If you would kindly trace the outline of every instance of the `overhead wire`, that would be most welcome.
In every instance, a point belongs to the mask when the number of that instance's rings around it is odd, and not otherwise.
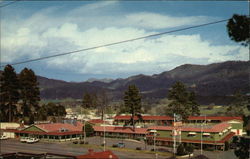
[[[0,5],[0,8],[6,7],[10,5],[19,1],[21,0],[15,0],[6,4]],[[7,1],[3,1],[1,2],[5,2]]]
[[[28,60],[12,63],[9,65],[16,65],[33,62],[47,59],[62,56],[72,54],[80,52],[87,51],[99,48],[116,45],[119,44],[130,42],[148,38],[158,36],[175,32],[183,31],[186,30],[200,27],[210,25],[224,22],[229,20],[230,19],[226,19],[222,20],[206,23],[198,25],[188,27],[184,28],[178,29],[173,30],[159,33],[149,35],[135,38],[121,41],[105,44],[93,47],[91,47],[83,49],[76,50],[68,52],[56,54],[54,55],[46,56],[38,58]],[[1,65],[0,67],[4,67],[6,65]]]

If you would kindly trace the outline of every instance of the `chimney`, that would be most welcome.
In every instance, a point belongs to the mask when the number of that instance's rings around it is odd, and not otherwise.
[[[89,154],[92,155],[93,155],[94,150],[92,149],[88,149]]]

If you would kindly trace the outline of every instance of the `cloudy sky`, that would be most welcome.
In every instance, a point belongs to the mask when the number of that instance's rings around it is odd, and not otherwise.
[[[77,1],[73,2],[67,1],[44,1],[38,2],[20,1],[5,7],[1,8],[1,65],[8,63],[13,63],[48,56],[125,40],[163,32],[211,22],[229,18],[235,13],[240,14],[248,14],[248,2],[224,2],[216,1],[212,2],[154,1],[97,1],[91,2]],[[234,42],[229,39],[226,29],[226,22],[216,24],[141,40],[77,53],[19,65],[15,65],[16,72],[20,72],[24,67],[32,68],[36,74],[50,78],[59,79],[69,81],[83,81],[89,78],[124,78],[132,75],[141,74],[151,75],[172,69],[183,64],[207,64],[232,60],[248,60],[248,48]],[[1,2],[0,5],[6,4],[10,2]]]

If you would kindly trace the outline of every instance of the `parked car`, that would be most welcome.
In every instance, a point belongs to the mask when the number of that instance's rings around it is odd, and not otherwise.
[[[8,137],[4,135],[3,134],[0,138],[0,140],[4,140],[8,139]]]
[[[28,142],[26,141],[30,138],[28,137],[21,137],[20,140],[20,142]]]
[[[30,138],[25,142],[32,144],[30,143],[35,143],[39,141],[39,139],[35,138]]]
[[[125,147],[125,143],[119,143],[118,142],[117,147],[121,148],[124,148]]]

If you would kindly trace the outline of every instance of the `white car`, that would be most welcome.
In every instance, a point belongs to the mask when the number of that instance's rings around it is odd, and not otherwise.
[[[26,141],[30,138],[28,137],[21,137],[20,142],[28,142]]]
[[[0,138],[0,140],[4,140],[8,139],[8,137],[4,135],[3,134]]]
[[[35,143],[39,141],[39,139],[35,138],[30,138],[25,142],[30,143]]]

